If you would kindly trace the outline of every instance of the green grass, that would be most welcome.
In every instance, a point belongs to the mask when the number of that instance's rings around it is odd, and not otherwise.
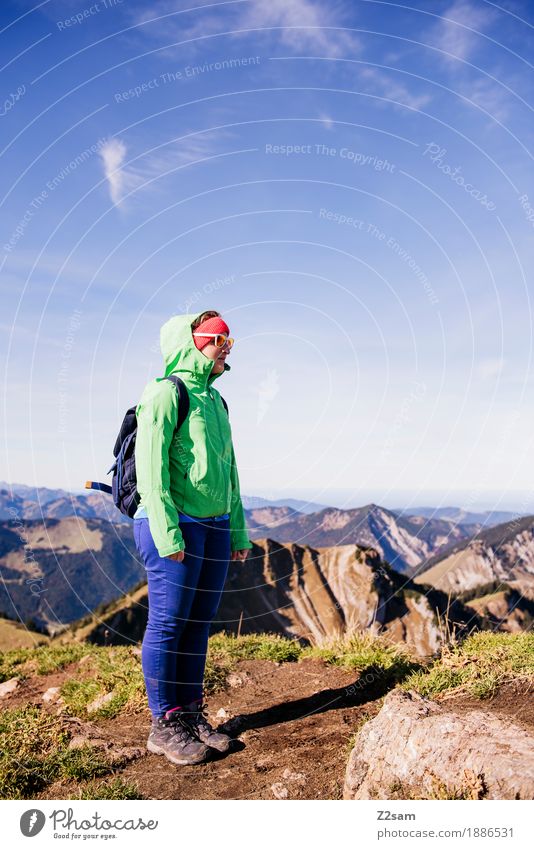
[[[126,782],[118,776],[110,781],[92,781],[87,783],[77,794],[68,796],[71,800],[137,800],[145,798],[140,794],[136,785],[130,782]]]
[[[302,653],[302,647],[297,640],[292,640],[273,634],[257,634],[237,636],[221,632],[210,637],[205,676],[205,691],[208,693],[224,687],[229,673],[234,669],[240,660],[269,660],[275,662],[291,662],[298,661]]]
[[[59,780],[70,780],[83,781],[102,776],[121,766],[117,761],[109,763],[102,754],[89,745],[72,750],[68,748],[70,734],[59,717],[51,716],[37,706],[27,705],[21,708],[3,710],[0,714],[0,799],[23,799],[32,798],[52,783]]]
[[[325,663],[338,666],[349,671],[363,672],[370,670],[389,685],[395,684],[414,671],[420,669],[421,664],[414,660],[407,650],[398,645],[392,645],[380,637],[366,632],[360,632],[343,639],[333,640],[316,647],[309,647],[303,650],[302,657],[314,657],[322,659]]]
[[[491,697],[505,681],[534,674],[534,634],[528,632],[515,634],[494,633],[490,631],[481,631],[473,634],[457,646],[446,651],[424,671],[413,672],[402,684],[402,688],[415,690],[424,696],[432,697],[451,690],[465,691],[479,698]]]
[[[0,683],[16,676],[23,678],[36,674],[44,675],[58,670],[94,651],[94,647],[90,644],[78,643],[72,643],[64,645],[50,646],[46,645],[37,647],[14,649],[0,653]]]
[[[127,704],[130,710],[143,709],[145,701],[145,691],[140,658],[132,653],[131,647],[126,646],[104,647],[93,647],[90,661],[85,664],[79,677],[70,679],[61,686],[60,693],[65,703],[66,708],[71,714],[84,718],[88,716],[87,708],[95,698],[113,692],[113,698],[98,710],[91,713],[91,718],[112,717],[120,713]]]

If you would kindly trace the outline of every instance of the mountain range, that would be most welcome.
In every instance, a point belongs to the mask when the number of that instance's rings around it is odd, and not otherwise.
[[[373,504],[345,510],[333,507],[325,507],[313,512],[300,512],[294,505],[300,502],[290,500],[291,504],[265,502],[259,506],[244,508],[251,537],[273,536],[281,542],[295,542],[315,546],[327,546],[354,543],[376,548],[382,558],[399,571],[409,573],[423,560],[433,555],[442,547],[451,543],[472,538],[482,525],[456,522],[452,519],[406,515]],[[116,509],[109,495],[94,491],[84,495],[19,485],[0,484],[0,520],[42,520],[46,517],[60,519],[72,516],[88,519],[102,519],[114,524],[130,526],[132,522]]]
[[[421,655],[436,650],[441,627],[493,627],[518,631],[530,627],[534,613],[534,517],[516,517],[489,529],[481,523],[458,523],[459,508],[447,508],[450,517],[407,515],[372,504],[348,510],[329,507],[310,513],[298,512],[293,505],[267,503],[246,510],[250,535],[254,542],[253,553],[244,564],[231,564],[218,627],[246,632],[257,629],[276,631],[319,642],[326,634],[343,634],[354,628],[377,628],[411,644]],[[109,496],[98,493],[83,495],[18,485],[0,490],[0,614],[21,621],[51,635],[88,616],[96,633],[105,611],[114,606],[126,634],[143,627],[143,616],[132,612],[131,593],[146,594],[145,571],[134,546],[131,521],[117,512]],[[453,612],[445,604],[449,596],[456,600]],[[140,605],[146,611],[146,598]]]

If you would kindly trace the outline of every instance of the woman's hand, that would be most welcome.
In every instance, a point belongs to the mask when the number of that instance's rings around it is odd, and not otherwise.
[[[247,557],[250,549],[247,548],[245,549],[233,551],[231,553],[231,560],[240,560],[244,561]]]
[[[166,556],[168,557],[168,558],[178,562],[182,562],[184,558],[185,552],[186,551],[182,550]]]

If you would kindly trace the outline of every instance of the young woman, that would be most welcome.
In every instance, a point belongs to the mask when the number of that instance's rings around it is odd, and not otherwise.
[[[206,719],[203,695],[203,683],[209,628],[218,608],[230,559],[244,560],[252,546],[247,533],[228,415],[214,381],[231,368],[226,360],[232,346],[228,325],[215,310],[197,315],[176,315],[162,326],[160,337],[166,375],[178,375],[185,383],[190,402],[189,415],[177,430],[178,393],[174,382],[158,377],[146,386],[136,410],[138,428],[135,451],[137,486],[141,501],[134,518],[135,543],[147,570],[149,606],[148,622],[142,645],[142,664],[149,705],[153,719],[147,746],[152,753],[163,754],[175,764],[196,764],[208,759],[211,749],[226,751],[231,743],[229,736],[215,732]]]

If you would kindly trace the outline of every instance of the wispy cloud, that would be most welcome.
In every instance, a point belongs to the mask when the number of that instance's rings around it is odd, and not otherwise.
[[[127,160],[128,148],[122,139],[113,139],[99,151],[112,202],[120,209],[125,209],[127,200],[131,201],[137,190],[146,190],[157,191],[160,186],[159,178],[167,175],[175,169],[187,164],[197,162],[221,152],[219,143],[230,134],[221,130],[190,134],[140,154],[134,154]]]
[[[287,48],[296,52],[313,51],[314,54],[335,57],[350,55],[360,51],[361,43],[357,36],[346,27],[347,4],[339,1],[327,4],[318,0],[248,0],[241,2],[201,6],[191,12],[185,11],[191,8],[190,0],[172,0],[159,0],[151,5],[150,11],[134,12],[135,23],[146,25],[146,33],[168,42],[172,40],[194,40],[220,32],[229,33],[230,38],[243,38],[251,34],[257,42],[258,30],[265,30],[265,35]],[[156,19],[165,16],[161,21]]]
[[[475,104],[479,106],[500,122],[506,122],[509,116],[510,110],[511,100],[509,92],[495,81],[486,77],[479,77],[479,78],[465,82],[460,83],[459,89],[463,95]]]
[[[122,204],[125,194],[134,189],[137,181],[133,172],[125,168],[123,164],[126,158],[127,148],[125,144],[121,139],[113,138],[103,144],[99,150],[99,155],[102,161],[103,170],[108,183],[109,191],[111,199],[114,205],[119,206]]]
[[[406,106],[417,110],[422,108],[428,104],[432,99],[430,94],[417,94],[412,90],[408,89],[403,83],[398,80],[393,79],[390,75],[372,67],[363,67],[359,73],[359,77],[368,83],[371,92],[398,103],[400,108]]]
[[[500,122],[505,121],[509,117],[511,98],[507,88],[498,84],[503,75],[499,70],[486,68],[495,79],[483,74],[476,68],[472,68],[465,64],[472,61],[476,66],[478,54],[488,47],[488,42],[480,34],[487,34],[496,21],[496,10],[485,5],[473,3],[468,0],[457,0],[443,12],[443,18],[435,25],[429,34],[429,42],[442,50],[441,61],[451,74],[454,86],[463,96],[484,109]]]
[[[455,63],[457,59],[468,61],[473,55],[483,42],[478,32],[482,32],[489,27],[495,18],[495,11],[485,5],[472,3],[467,0],[457,0],[451,6],[444,11],[443,16],[431,31],[429,41],[443,52],[443,60],[448,63]]]

